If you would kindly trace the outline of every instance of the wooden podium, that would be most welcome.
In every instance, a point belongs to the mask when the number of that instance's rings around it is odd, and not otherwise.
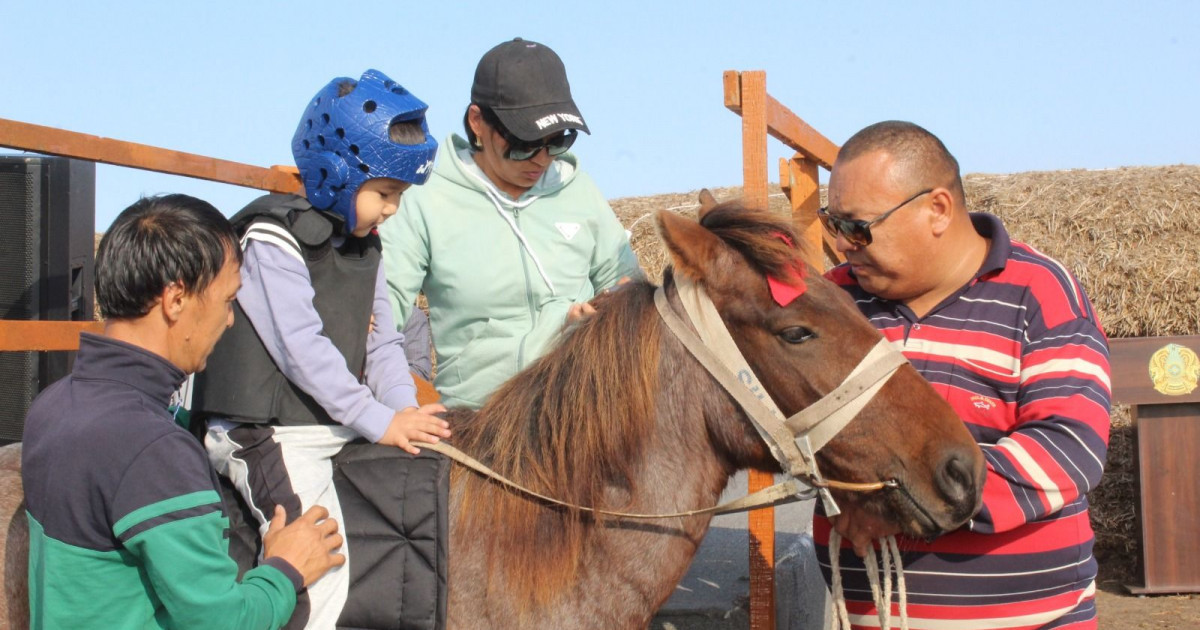
[[[1136,427],[1136,453],[1139,541],[1143,585],[1127,587],[1134,594],[1200,593],[1200,475],[1200,387],[1196,387],[1200,372],[1200,336],[1110,339],[1114,401],[1131,405],[1131,416]]]

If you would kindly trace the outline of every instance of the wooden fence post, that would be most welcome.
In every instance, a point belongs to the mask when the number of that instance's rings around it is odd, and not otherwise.
[[[767,101],[765,72],[761,71],[740,72],[724,72],[725,106],[741,114],[743,153],[743,193],[745,205],[764,210],[768,208],[767,173]],[[764,508],[749,512],[750,630],[775,630],[774,570],[775,566],[774,531],[774,508]],[[748,475],[748,491],[752,493],[770,486],[775,482],[772,474],[751,470]]]
[[[825,231],[817,219],[817,213],[820,203],[820,195],[817,163],[798,153],[790,159],[780,159],[780,187],[789,199],[792,221],[798,233],[809,245],[809,254],[808,262],[819,272],[824,270],[823,250],[826,250]]]
[[[748,206],[763,210],[768,209],[767,136],[767,105],[765,72],[761,71],[742,72],[741,79],[742,132],[743,156],[743,195]]]
[[[809,262],[820,272],[825,269],[823,253],[836,263],[841,261],[816,218],[819,201],[819,168],[830,169],[839,148],[767,93],[765,71],[726,71],[723,76],[725,106],[742,118],[743,194],[746,206],[768,209],[767,137],[774,137],[798,152],[789,160],[782,160],[780,166],[780,185],[790,199],[791,217],[799,233],[810,245]],[[774,559],[774,511],[769,508],[749,512],[750,558],[750,626],[752,630],[773,630],[775,626]],[[774,481],[772,475],[750,470],[748,487],[751,492],[767,487]]]

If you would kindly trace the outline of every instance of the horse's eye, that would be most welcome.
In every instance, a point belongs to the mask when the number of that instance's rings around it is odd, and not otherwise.
[[[799,344],[817,337],[810,329],[800,326],[795,326],[786,328],[777,333],[780,338],[789,343],[794,344]]]

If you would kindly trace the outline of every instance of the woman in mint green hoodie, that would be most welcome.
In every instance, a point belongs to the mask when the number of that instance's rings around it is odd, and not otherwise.
[[[498,386],[546,351],[566,323],[590,311],[587,300],[624,280],[643,276],[624,229],[590,178],[579,169],[578,160],[568,151],[579,131],[589,131],[571,95],[563,63],[549,47],[517,38],[494,47],[479,61],[464,122],[467,138],[451,135],[426,185],[406,191],[396,218],[380,227],[390,299],[398,321],[406,321],[419,290],[426,294],[437,361],[435,384],[446,406],[480,407]]]

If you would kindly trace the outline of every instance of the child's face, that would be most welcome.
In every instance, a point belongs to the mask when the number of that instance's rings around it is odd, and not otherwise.
[[[402,193],[411,186],[411,183],[389,178],[374,178],[368,180],[361,185],[355,196],[356,226],[352,233],[358,237],[364,237],[389,218],[396,213]]]

